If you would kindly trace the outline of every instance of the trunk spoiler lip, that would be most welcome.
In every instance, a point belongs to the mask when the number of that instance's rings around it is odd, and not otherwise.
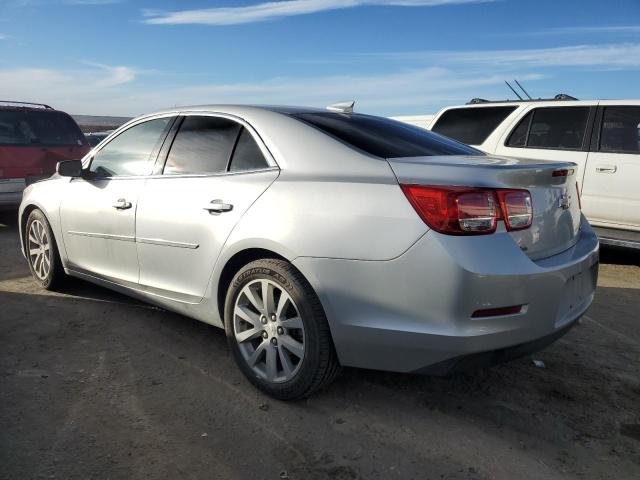
[[[450,167],[460,167],[467,168],[471,167],[497,169],[504,170],[528,170],[532,169],[547,170],[578,169],[578,163],[567,161],[562,162],[547,160],[541,160],[511,157],[489,155],[485,156],[474,156],[446,155],[444,156],[395,157],[386,159],[389,163],[434,165]]]

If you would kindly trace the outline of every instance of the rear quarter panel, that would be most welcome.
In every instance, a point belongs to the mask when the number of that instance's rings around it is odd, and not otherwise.
[[[275,244],[286,253],[288,259],[302,256],[372,260],[388,260],[402,254],[425,233],[428,229],[410,205],[390,171],[385,177],[359,181],[337,178],[293,178],[283,171],[280,176],[256,202],[243,217],[228,239],[227,246],[250,243],[267,249]]]

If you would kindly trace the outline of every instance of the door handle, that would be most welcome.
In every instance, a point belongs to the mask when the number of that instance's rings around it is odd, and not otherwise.
[[[204,207],[203,208],[211,213],[221,213],[231,211],[234,205],[225,203],[221,199],[216,199],[209,204]]]
[[[616,166],[608,165],[604,165],[602,166],[597,166],[596,168],[596,172],[601,173],[614,173],[618,170]]]
[[[116,209],[120,210],[124,210],[128,209],[132,207],[132,203],[125,200],[126,199],[121,198],[116,201],[112,206]]]

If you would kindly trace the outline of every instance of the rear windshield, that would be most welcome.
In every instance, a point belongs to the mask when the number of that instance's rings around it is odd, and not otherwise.
[[[324,112],[306,113],[292,114],[292,116],[309,124],[355,148],[375,156],[385,158],[429,156],[450,155],[483,155],[480,151],[418,127],[381,117],[358,114],[347,114]]]
[[[476,145],[482,144],[495,129],[506,117],[516,109],[516,106],[502,106],[498,107],[466,108],[460,108],[448,110],[441,115],[432,128],[433,131],[467,144]]]
[[[40,111],[6,110],[0,112],[0,145],[29,146],[80,146],[85,144],[84,137],[76,123],[65,113],[54,111]]]

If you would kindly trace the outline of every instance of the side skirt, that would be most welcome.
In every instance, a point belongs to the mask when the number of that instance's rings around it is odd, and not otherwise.
[[[149,303],[165,309],[218,327],[223,328],[223,324],[216,310],[210,307],[206,298],[201,300],[194,297],[185,295],[188,299],[180,300],[166,296],[167,292],[161,291],[156,292],[139,285],[128,282],[125,283],[101,277],[69,268],[65,268],[65,272],[69,275],[117,292]]]

